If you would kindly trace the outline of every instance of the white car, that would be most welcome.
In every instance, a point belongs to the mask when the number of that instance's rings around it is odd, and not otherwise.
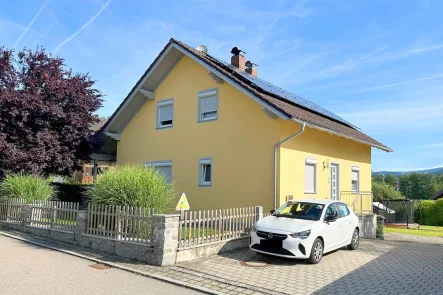
[[[256,222],[253,227],[250,234],[250,249],[257,252],[281,257],[301,259],[306,259],[308,263],[317,264],[321,259],[323,254],[337,249],[346,246],[351,250],[357,249],[359,242],[359,219],[351,209],[345,204],[339,201],[308,199],[310,200],[289,201],[271,215]]]

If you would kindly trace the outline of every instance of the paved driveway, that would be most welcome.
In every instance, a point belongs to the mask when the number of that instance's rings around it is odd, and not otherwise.
[[[430,242],[408,240],[402,241],[397,236],[396,240],[375,241],[366,240],[362,241],[357,251],[339,250],[324,256],[320,264],[316,265],[309,265],[302,261],[296,261],[260,255],[248,250],[244,250],[213,257],[180,264],[181,268],[195,271],[234,282],[238,282],[262,289],[268,293],[274,291],[289,294],[443,294],[443,245]],[[241,261],[267,261],[269,265],[262,267],[245,266]]]
[[[116,269],[98,270],[90,267],[93,262],[12,239],[0,235],[0,294],[4,295],[29,294],[35,295],[44,294],[79,294],[84,295],[97,294],[202,294],[198,292],[159,281]]]

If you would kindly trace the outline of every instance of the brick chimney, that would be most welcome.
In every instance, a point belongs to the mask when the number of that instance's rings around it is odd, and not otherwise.
[[[231,58],[231,65],[238,68],[243,71],[245,71],[245,63],[246,61],[244,55],[246,52],[243,51],[237,47],[233,47],[235,48],[232,48],[231,52],[233,55]]]
[[[246,69],[245,71],[255,77],[257,77],[257,71],[256,67],[258,66],[257,64],[250,62],[252,61],[247,61],[245,64]]]
[[[256,68],[252,66],[253,67],[250,67],[246,68],[246,72],[250,74],[255,77],[257,77],[257,72]]]

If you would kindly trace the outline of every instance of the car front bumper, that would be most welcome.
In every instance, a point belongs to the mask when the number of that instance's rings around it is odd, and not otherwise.
[[[309,257],[312,248],[313,240],[312,235],[306,239],[294,238],[286,234],[288,236],[283,240],[281,240],[281,246],[275,247],[269,247],[262,244],[266,243],[271,240],[258,236],[257,232],[251,232],[250,235],[249,245],[250,249],[256,252],[282,257],[296,259],[305,259]],[[265,233],[282,234],[281,232],[278,233],[270,231],[264,231],[260,230],[261,236]]]

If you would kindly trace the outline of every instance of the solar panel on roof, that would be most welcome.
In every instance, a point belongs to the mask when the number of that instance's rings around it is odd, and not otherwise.
[[[318,105],[306,99],[292,93],[283,89],[264,80],[253,76],[248,73],[244,72],[221,60],[217,58],[212,57],[218,62],[224,65],[233,69],[244,78],[264,90],[264,91],[282,98],[295,104],[308,109],[325,116],[340,122],[347,125],[357,128],[357,127],[340,117]]]

